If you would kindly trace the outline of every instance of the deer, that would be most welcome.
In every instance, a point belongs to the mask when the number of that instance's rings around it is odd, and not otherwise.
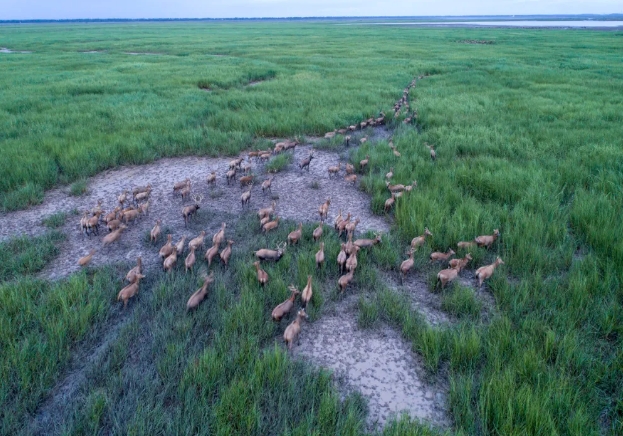
[[[180,241],[175,245],[178,254],[182,255],[184,251],[185,243],[187,236],[184,235]]]
[[[201,288],[196,291],[196,292],[192,294],[187,303],[187,312],[198,307],[200,303],[204,300],[207,294],[209,284],[213,283],[214,279],[213,276],[213,272],[208,276],[204,276],[204,282]]]
[[[248,176],[244,176],[239,179],[241,189],[242,188],[246,186],[251,185],[252,185],[253,179],[254,178],[253,175],[246,175]]]
[[[195,238],[192,239],[189,243],[189,248],[191,249],[194,247],[196,249],[200,247],[203,247],[204,243],[204,238],[206,233],[205,231],[201,231],[199,235]]]
[[[123,301],[124,304],[123,307],[125,309],[130,298],[134,297],[138,292],[139,288],[140,280],[146,276],[139,273],[136,277],[135,281],[123,288],[119,293],[117,299],[119,301]]]
[[[270,221],[265,224],[264,225],[262,229],[263,232],[266,233],[269,231],[274,229],[277,228],[279,221],[279,217],[277,217],[272,221]]]
[[[239,168],[244,158],[240,157],[229,162],[229,170],[234,169],[238,167]]]
[[[345,171],[347,175],[353,174],[355,170],[353,165],[349,163],[347,163],[345,167]]]
[[[352,240],[352,234],[349,234],[347,238],[347,242],[345,244],[345,251],[347,255],[350,255],[352,252],[354,245],[353,241]]]
[[[331,198],[329,197],[324,203],[319,206],[318,211],[318,212],[320,216],[320,221],[323,222],[327,219],[329,207],[331,202]]]
[[[266,192],[264,191],[269,191],[272,193],[271,187],[274,176],[272,176],[265,180],[264,180],[261,186],[263,195]]]
[[[366,158],[360,161],[360,169],[362,173],[367,166],[369,162],[369,155],[366,155]]]
[[[133,283],[136,281],[139,274],[142,274],[142,258],[139,256],[137,259],[137,265],[133,268],[126,274],[125,278],[129,283]]]
[[[258,281],[261,286],[265,286],[265,285],[268,281],[269,277],[267,273],[262,269],[260,267],[260,261],[258,260],[253,263],[256,269],[257,277]]]
[[[190,181],[179,191],[182,199],[183,200],[187,199],[190,195],[191,191],[191,185]]]
[[[324,250],[324,242],[320,242],[319,246],[319,250],[315,255],[315,259],[317,267],[317,268],[321,268],[324,263],[325,259]]]
[[[352,238],[352,237],[357,226],[360,222],[360,218],[357,218],[355,221],[349,222],[346,224],[345,229],[348,235]]]
[[[191,183],[189,178],[186,178],[185,180],[178,182],[176,182],[173,186],[173,191],[176,192],[181,190]]]
[[[214,245],[208,249],[204,257],[208,262],[208,267],[210,267],[213,259],[219,252],[219,245]]]
[[[170,255],[173,250],[174,246],[172,243],[172,235],[168,233],[167,238],[167,242],[159,251],[159,258],[164,259]]]
[[[333,176],[338,174],[340,170],[341,166],[341,161],[340,163],[339,161],[337,166],[332,166],[328,167],[328,173],[330,179]]]
[[[394,173],[393,172],[393,167],[390,167],[390,171],[385,175],[386,180],[388,180],[388,181],[392,178],[393,178]]]
[[[358,264],[357,258],[357,254],[359,250],[359,247],[355,246],[353,246],[351,253],[346,262],[346,269],[349,271],[354,271],[356,268]]]
[[[442,290],[449,283],[456,279],[460,271],[460,266],[455,268],[450,268],[442,270],[437,274],[437,282],[435,288],[440,282]]]
[[[93,249],[89,251],[89,253],[85,256],[81,257],[78,261],[78,265],[82,267],[86,266],[87,265],[91,262],[92,259],[94,254],[95,254],[95,250]]]
[[[252,188],[253,184],[251,184],[248,191],[244,192],[241,196],[241,205],[243,209],[246,203],[247,206],[250,206],[250,201]]]
[[[413,256],[415,251],[411,248],[407,253],[409,256],[409,258],[403,261],[400,266],[401,276],[401,283],[403,282],[406,275],[413,266],[414,264],[414,260]]]
[[[429,258],[431,262],[442,261],[446,261],[452,256],[457,253],[454,252],[450,247],[446,253],[440,252],[434,252],[430,254]]]
[[[286,243],[282,243],[277,245],[276,250],[266,249],[261,249],[253,253],[259,260],[271,260],[276,262],[280,260],[283,255],[285,251]]]
[[[346,135],[344,139],[345,139],[345,143],[346,147],[349,147],[350,145],[351,136],[350,135]]]
[[[338,286],[340,290],[342,294],[346,289],[352,280],[354,275],[354,270],[350,270],[347,274],[341,276],[338,280]]]
[[[391,194],[391,197],[385,201],[384,208],[385,213],[388,213],[394,205],[395,204],[396,196],[396,195],[393,191]]]
[[[475,275],[478,279],[478,283],[479,289],[485,280],[491,277],[495,270],[499,265],[504,263],[500,257],[497,257],[494,263],[486,266],[481,267],[477,269]]]
[[[436,153],[433,145],[428,145],[426,142],[425,144],[430,151],[430,156],[433,162],[434,161],[436,160]]]
[[[307,305],[311,299],[313,294],[312,289],[312,275],[308,275],[307,283],[301,294],[301,301],[303,302],[303,306],[307,308]]]
[[[284,341],[290,351],[295,340],[296,342],[301,329],[301,320],[309,318],[304,309],[300,309],[297,313],[296,319],[288,326],[284,332]]]
[[[173,247],[173,249],[170,255],[165,259],[164,258],[163,266],[163,270],[168,272],[170,273],[172,269],[175,265],[177,261],[177,251],[176,247]]]
[[[470,253],[466,253],[468,254],[464,258],[456,259],[451,259],[449,262],[449,266],[452,268],[457,268],[461,269],[461,270],[465,268],[470,260],[472,260],[472,257]]]
[[[197,214],[197,213],[200,208],[199,204],[203,198],[203,197],[198,195],[194,197],[194,203],[193,205],[187,206],[182,209],[182,216],[184,219],[185,225],[186,227],[188,223],[193,216]]]
[[[86,220],[86,226],[87,230],[92,232],[97,235],[99,235],[99,220],[101,215],[103,211],[95,211],[94,215]]]
[[[226,179],[228,186],[230,183],[230,181],[232,181],[236,179],[236,169],[230,169],[230,170],[226,172]]]
[[[157,220],[155,225],[152,229],[150,233],[150,242],[156,242],[159,237],[161,233],[161,220]]]
[[[341,236],[344,231],[349,223],[351,218],[351,216],[350,211],[347,215],[346,219],[341,220],[338,224],[337,227],[338,232],[338,236]]]
[[[322,237],[323,231],[323,224],[324,223],[320,222],[317,228],[315,228],[312,235],[315,242],[316,242]]]
[[[132,193],[134,197],[139,194],[142,193],[151,191],[151,184],[146,185],[148,186],[140,186],[133,189]]]
[[[345,176],[344,179],[346,182],[355,184],[357,180],[357,175],[355,174],[349,174]]]
[[[293,245],[297,243],[298,243],[302,236],[302,223],[299,223],[298,228],[295,230],[289,233],[287,239],[289,244]]]
[[[148,185],[145,190],[134,194],[134,199],[135,203],[148,199],[150,195],[152,190],[151,185]]]
[[[120,206],[123,206],[126,201],[128,201],[128,196],[129,192],[126,190],[124,190],[118,197],[118,202]]]
[[[216,172],[214,171],[212,171],[207,177],[206,181],[208,185],[215,185],[216,183]]]
[[[221,251],[220,256],[221,259],[225,265],[226,266],[228,266],[229,258],[231,257],[232,249],[232,245],[234,244],[234,240],[228,240],[227,246]]]
[[[296,296],[301,293],[291,284],[288,289],[291,291],[291,296],[283,302],[274,308],[271,314],[273,321],[279,322],[285,315],[289,314],[293,307]]]
[[[128,227],[124,224],[120,224],[119,228],[116,230],[110,233],[103,238],[103,245],[106,246],[117,241],[120,237],[122,232]]]
[[[493,233],[493,235],[489,235],[479,236],[474,239],[474,242],[480,247],[484,247],[488,249],[496,240],[499,236],[499,230],[495,229]]]
[[[343,210],[339,209],[338,214],[335,219],[334,222],[334,227],[337,232],[338,226],[338,225],[343,219],[342,215],[342,211]]]
[[[311,162],[311,161],[314,157],[313,154],[313,150],[312,150],[307,158],[302,160],[299,164],[300,169],[302,170],[306,168],[309,172],[309,166]]]
[[[261,219],[268,216],[272,215],[275,211],[276,203],[277,202],[273,201],[270,207],[264,208],[259,210],[258,213],[258,217]]]
[[[188,255],[185,260],[185,272],[187,272],[190,268],[191,272],[196,261],[195,250],[196,250],[195,246],[190,248],[190,252]],[[176,247],[175,250],[177,251]]]
[[[426,227],[424,232],[423,234],[412,239],[411,243],[411,247],[415,250],[416,250],[425,243],[427,236],[433,236],[433,234],[429,231],[427,227]]]
[[[117,206],[119,207],[115,207],[114,210],[104,216],[103,220],[105,223],[109,223],[109,222],[114,220],[118,218],[117,217],[120,211],[121,211],[121,207]]]
[[[375,233],[375,238],[373,239],[358,239],[354,241],[354,245],[358,246],[360,248],[368,248],[382,242],[381,236],[379,233]]]
[[[348,257],[347,258],[346,251],[346,244],[340,244],[341,249],[337,256],[337,264],[340,269],[340,273],[342,273],[345,269],[346,271],[346,261]]]
[[[212,239],[213,245],[220,246],[225,240],[225,231],[227,224],[223,222],[219,231],[215,234],[214,235]]]

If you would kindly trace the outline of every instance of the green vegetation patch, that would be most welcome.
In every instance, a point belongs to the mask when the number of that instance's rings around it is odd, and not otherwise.
[[[44,235],[35,237],[25,236],[14,238],[4,242],[0,242],[0,282],[19,278],[26,275],[31,275],[40,271],[54,258],[59,254],[58,244],[65,238],[63,234],[55,231],[51,231]]]

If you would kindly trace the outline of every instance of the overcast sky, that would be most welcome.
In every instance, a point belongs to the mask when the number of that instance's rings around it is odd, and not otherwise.
[[[373,0],[223,0],[219,1],[199,0],[1,0],[0,5],[0,19],[64,19],[87,18],[192,18],[330,16],[402,16],[425,15],[477,15],[578,14],[587,13],[598,14],[619,13],[623,12],[623,0],[482,0],[469,2],[464,0],[389,0],[385,1]]]

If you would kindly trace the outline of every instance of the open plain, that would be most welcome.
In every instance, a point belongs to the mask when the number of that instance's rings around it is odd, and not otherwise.
[[[0,26],[0,434],[163,434],[606,435],[623,434],[623,190],[623,75],[620,31],[343,26],[328,22],[38,24]],[[149,207],[114,243],[103,244],[109,232],[99,219],[99,232],[82,232],[80,218],[100,207],[111,213],[123,191],[150,184]],[[360,219],[352,238],[380,238],[379,244],[360,250],[350,283],[340,292],[337,256],[347,239],[333,229],[339,211]],[[301,222],[302,238],[285,247],[279,262],[260,262],[269,282],[258,284],[254,251],[285,243]],[[470,254],[471,260],[446,287],[436,282],[447,261],[431,262],[429,255],[452,248],[457,259]],[[208,265],[203,256],[224,221],[226,240],[233,240],[231,257]],[[290,296],[289,284],[302,291],[311,276],[314,294],[306,305],[297,297],[292,311],[277,322],[271,311]],[[139,255],[145,277],[126,306],[116,298]],[[185,235],[184,252],[169,273],[163,270],[159,252],[170,233],[175,244]],[[326,262],[316,267],[318,208],[329,197],[331,201],[322,237]],[[241,187],[242,172],[229,184],[225,175],[238,156],[249,168],[254,184]],[[303,305],[307,316],[290,351],[284,345],[283,336]],[[274,202],[278,228],[263,233],[256,211]],[[205,230],[206,235],[193,267],[186,273],[187,242]],[[268,153],[264,161],[247,154],[296,140],[293,149]],[[189,311],[187,301],[213,275],[201,304]],[[480,287],[477,277],[499,257],[503,262]],[[409,187],[391,204],[387,182]],[[183,198],[172,186],[189,177],[191,194]],[[181,208],[197,203],[201,209],[185,224]],[[153,243],[149,233],[160,219],[161,233]],[[95,255],[86,267],[77,262],[92,249]],[[346,164],[352,164],[356,180],[347,180]],[[263,192],[261,183],[273,176],[271,189]],[[249,205],[242,204],[241,195],[251,189]],[[300,164],[313,153],[308,170]],[[341,163],[335,176],[327,170]],[[217,183],[206,182],[214,170]]]

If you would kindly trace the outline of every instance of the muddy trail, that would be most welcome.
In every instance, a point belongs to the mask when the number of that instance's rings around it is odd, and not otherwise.
[[[245,213],[255,213],[261,207],[269,207],[273,200],[277,203],[276,214],[282,219],[306,222],[318,222],[318,206],[328,198],[332,198],[327,222],[332,223],[340,209],[362,219],[357,231],[389,231],[390,224],[385,218],[370,213],[370,198],[354,184],[345,181],[343,169],[339,177],[329,178],[327,168],[340,162],[344,163],[349,153],[314,149],[314,157],[308,170],[300,170],[298,163],[309,155],[316,140],[312,138],[308,143],[295,148],[291,162],[285,169],[274,175],[271,191],[262,192],[261,183],[267,176],[264,163],[252,162],[252,173],[257,176],[254,183],[249,207],[242,207],[240,197],[248,188],[241,188],[239,181],[227,184],[225,176],[231,158],[184,157],[162,159],[147,165],[122,167],[104,172],[90,179],[87,193],[79,197],[68,195],[68,188],[55,189],[47,193],[42,204],[23,210],[0,215],[0,240],[22,235],[39,235],[47,230],[42,224],[42,219],[57,213],[67,213],[67,220],[60,230],[67,236],[58,256],[41,273],[42,278],[58,280],[78,270],[77,260],[93,249],[97,250],[90,265],[95,267],[116,262],[135,262],[137,256],[142,256],[145,267],[149,269],[161,265],[156,251],[148,246],[149,234],[157,219],[162,220],[163,236],[171,232],[175,243],[184,235],[193,238],[203,229],[208,237],[217,232],[221,223],[220,219],[208,219],[208,226],[200,226],[192,222],[186,228],[181,213],[182,207],[193,203],[191,199],[183,201],[179,195],[173,193],[172,184],[188,177],[192,183],[192,195],[202,195],[199,213],[203,218],[219,215],[229,223]],[[102,237],[108,233],[104,225],[100,226],[99,236],[86,236],[80,232],[79,223],[82,211],[93,208],[101,200],[104,211],[112,211],[117,205],[117,197],[121,192],[149,184],[153,185],[149,214],[128,226],[118,241],[106,247],[102,244]],[[371,140],[387,137],[385,128],[375,128]],[[216,185],[207,186],[206,178],[214,170],[217,175]],[[163,237],[155,244],[158,248],[166,243]]]

